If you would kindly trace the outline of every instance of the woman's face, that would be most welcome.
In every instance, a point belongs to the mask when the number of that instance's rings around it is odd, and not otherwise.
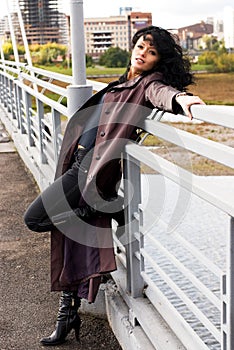
[[[143,72],[148,71],[155,67],[156,63],[160,60],[160,57],[155,47],[151,45],[152,38],[151,35],[147,35],[146,39],[150,39],[144,41],[144,37],[142,36],[139,38],[134,47],[132,52],[131,59],[131,68],[135,73],[139,73],[141,74]]]

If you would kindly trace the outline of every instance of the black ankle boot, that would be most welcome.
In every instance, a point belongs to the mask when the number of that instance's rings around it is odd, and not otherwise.
[[[56,324],[56,328],[52,334],[48,337],[42,338],[40,341],[41,344],[45,346],[53,346],[61,344],[65,342],[66,337],[73,328],[75,331],[76,340],[79,341],[79,335],[80,325],[81,321],[77,311],[80,305],[80,299],[76,296],[74,292],[62,292]]]

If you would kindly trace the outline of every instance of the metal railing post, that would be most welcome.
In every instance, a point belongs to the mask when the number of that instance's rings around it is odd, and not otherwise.
[[[3,95],[4,87],[3,76],[4,75],[0,74],[0,102],[3,103]]]
[[[225,274],[221,276],[221,284],[220,282],[221,288],[221,303],[222,301],[221,310],[221,350],[227,350],[227,291],[226,274]]]
[[[44,150],[44,144],[43,140],[44,140],[43,130],[42,121],[44,118],[44,107],[42,102],[41,102],[38,98],[36,102],[37,106],[38,126],[39,128],[39,147],[41,163],[44,164],[48,163],[47,162],[47,159]]]
[[[59,136],[61,133],[61,126],[60,113],[54,109],[52,109],[52,122],[53,134],[54,150],[54,154],[55,164],[57,164],[59,153],[60,147],[60,143]]]
[[[15,119],[16,119],[15,106],[15,98],[14,91],[15,93],[14,84],[12,80],[10,80],[9,83],[9,110],[12,114],[12,118]]]
[[[22,95],[22,89],[16,84],[14,85],[15,91],[16,109],[17,126],[21,131],[22,133],[22,111],[21,107]]]
[[[227,350],[233,350],[234,348],[234,219],[232,216],[230,219],[230,226],[228,243],[227,248],[228,257],[227,262],[227,317]]]
[[[3,99],[3,104],[6,109],[7,107],[8,91],[8,79],[5,75],[4,80],[4,88],[3,92],[4,90]]]
[[[126,246],[127,277],[127,288],[133,297],[137,297],[142,296],[144,286],[144,282],[141,276],[142,261],[137,254],[139,255],[139,251],[143,244],[142,239],[140,232],[140,222],[141,214],[140,216],[139,206],[141,202],[141,190],[140,167],[140,162],[132,158],[125,152],[124,161],[124,186],[126,215],[126,227],[128,238],[128,242]]]
[[[34,146],[34,141],[32,137],[31,119],[32,98],[32,96],[24,90],[25,101],[25,112],[27,127],[27,131],[26,131],[22,121],[21,126],[22,126],[21,130],[22,134],[28,134],[28,138],[29,146]]]

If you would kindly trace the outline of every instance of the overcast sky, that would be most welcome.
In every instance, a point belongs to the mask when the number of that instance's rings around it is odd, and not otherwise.
[[[119,8],[122,6],[131,6],[135,10],[151,12],[153,16],[153,24],[159,26],[166,28],[177,28],[196,23],[207,19],[207,17],[215,17],[222,18],[223,8],[226,6],[230,6],[234,8],[234,0],[83,0],[84,10],[84,18],[92,17],[109,16],[119,14]],[[2,16],[7,13],[6,8],[6,0],[1,0],[1,14]],[[69,12],[70,2],[72,0],[62,0],[64,3],[64,8],[66,12]],[[11,0],[7,1],[11,4]]]
[[[120,6],[132,6],[135,10],[151,12],[153,16],[153,24],[165,28],[177,28],[196,23],[207,19],[207,17],[217,17],[222,18],[223,10],[225,6],[230,6],[234,8],[234,0],[83,0],[84,8],[84,16],[89,17],[106,16],[118,14]],[[64,1],[68,4],[67,0]]]

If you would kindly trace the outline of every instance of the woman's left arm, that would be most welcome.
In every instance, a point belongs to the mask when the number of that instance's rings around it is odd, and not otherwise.
[[[188,95],[185,93],[178,93],[175,97],[175,101],[180,105],[184,112],[192,121],[193,117],[191,113],[190,108],[193,104],[200,104],[204,105],[205,104],[203,100],[198,96]]]
[[[181,113],[182,111],[192,120],[192,115],[190,111],[190,107],[194,104],[205,104],[198,96],[194,96],[186,93],[187,92],[182,92],[168,85],[166,85],[159,81],[155,81],[148,85],[145,91],[146,100],[148,100],[156,107],[163,110],[174,113]]]

